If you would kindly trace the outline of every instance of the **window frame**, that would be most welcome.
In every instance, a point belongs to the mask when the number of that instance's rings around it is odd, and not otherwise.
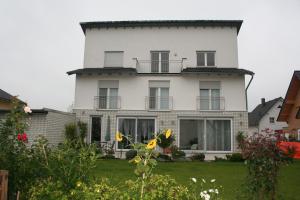
[[[200,50],[202,51],[196,51],[196,66],[199,67],[215,67],[217,66],[216,61],[216,51],[204,51]],[[207,65],[208,61],[207,56],[208,53],[213,53],[214,55],[214,65]],[[198,53],[203,53],[204,55],[204,65],[198,65]]]
[[[116,130],[119,131],[119,119],[135,119],[135,136],[134,140],[135,144],[137,142],[137,138],[138,120],[141,119],[150,119],[154,120],[154,133],[156,136],[157,130],[157,121],[156,117],[150,116],[117,116],[116,119]],[[119,149],[118,147],[118,143],[117,141],[115,146],[116,151],[128,151],[132,149]],[[157,148],[158,147],[154,148],[157,149]]]
[[[151,50],[150,53],[150,72],[153,73],[170,73],[170,50]],[[153,72],[152,69],[152,53],[158,53],[158,72]],[[168,53],[168,68],[167,72],[162,72],[162,53]]]
[[[148,108],[146,108],[150,111],[167,111],[171,110],[170,101],[170,87],[150,87],[149,85],[148,94],[148,98],[149,96],[148,103]],[[167,102],[168,104],[168,108],[166,109],[162,109],[161,106],[161,97],[162,97],[161,93],[161,89],[168,89],[168,98]],[[150,96],[150,92],[151,88],[153,88],[157,89],[157,95],[155,101],[155,108],[150,108],[150,98],[153,96]]]
[[[177,127],[178,133],[177,138],[178,138],[176,142],[177,145],[180,149],[180,139],[181,135],[180,130],[180,120],[204,120],[204,150],[183,150],[184,152],[189,153],[197,152],[204,153],[231,153],[233,152],[235,143],[234,142],[233,121],[233,119],[224,117],[223,118],[207,117],[179,117],[178,119],[178,123]],[[231,137],[230,139],[231,143],[231,147],[230,151],[207,151],[207,132],[206,121],[208,120],[219,120],[223,121],[225,120],[230,121],[230,125]]]
[[[209,88],[203,89],[205,88],[199,88],[199,98],[200,96],[199,109],[201,111],[218,111],[222,110],[221,107],[221,88],[217,89],[213,88]],[[201,90],[208,90],[208,101],[209,105],[208,109],[201,109]],[[212,109],[212,90],[219,90],[219,109]]]
[[[269,123],[274,124],[275,122],[275,118],[273,117],[269,117]]]
[[[119,99],[118,101],[119,95],[118,97],[119,93],[119,88],[102,87],[98,87],[98,95],[99,99],[98,106],[98,110],[116,110],[120,109],[117,107],[119,107],[118,105],[119,101],[118,103]],[[117,103],[116,108],[110,108],[111,98],[110,100],[111,94],[111,89],[117,89],[117,94],[116,99],[117,97]],[[104,108],[100,108],[100,98],[102,97],[106,97],[106,107]],[[106,89],[106,96],[100,96],[100,89]]]

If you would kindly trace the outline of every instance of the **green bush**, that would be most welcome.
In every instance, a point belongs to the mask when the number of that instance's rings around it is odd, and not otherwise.
[[[192,155],[191,158],[193,161],[204,161],[205,159],[205,154],[202,153],[199,153]]]
[[[125,155],[127,160],[131,160],[132,159],[136,156],[137,156],[137,151],[132,149],[128,151],[127,151]]]
[[[85,137],[86,139],[87,133],[87,123],[80,121],[79,122],[78,120],[77,125],[79,129],[79,137],[82,142],[84,142]]]
[[[168,155],[164,154],[160,154],[157,156],[157,160],[160,161],[172,161],[171,157]]]
[[[242,155],[241,153],[232,153],[234,154],[229,155],[231,154],[226,155],[227,160],[231,162],[244,162],[245,160]]]
[[[178,147],[174,145],[174,146],[171,147],[171,154],[173,159],[176,159],[185,158],[186,155],[184,151],[179,150],[179,149]]]
[[[73,141],[77,139],[77,132],[76,130],[77,128],[75,123],[69,123],[65,125],[65,136],[67,140]]]

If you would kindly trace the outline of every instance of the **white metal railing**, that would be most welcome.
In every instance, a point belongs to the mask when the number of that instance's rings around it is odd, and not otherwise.
[[[147,110],[172,110],[173,108],[173,98],[170,96],[163,97],[161,96],[147,96],[145,100],[146,101],[145,105]]]
[[[187,59],[183,58],[180,60],[139,60],[136,58],[133,59],[136,61],[136,68],[138,73],[180,73],[182,70],[184,66],[184,60],[186,60]]]
[[[120,109],[121,105],[121,97],[119,96],[95,96],[94,99],[94,107],[97,109]]]
[[[198,96],[197,99],[197,110],[225,110],[225,98],[223,97],[215,97],[211,96],[207,97],[202,97]]]

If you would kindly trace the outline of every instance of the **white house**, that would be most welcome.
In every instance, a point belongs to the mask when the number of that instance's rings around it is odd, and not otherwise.
[[[288,126],[286,122],[281,122],[277,121],[278,116],[282,105],[284,101],[282,97],[280,97],[266,102],[264,97],[261,100],[261,104],[257,105],[253,111],[249,113],[249,128],[248,135],[252,135],[255,133],[261,133],[261,131],[263,131],[268,128],[272,130],[273,131],[278,131],[282,130]]]
[[[97,141],[114,140],[114,135],[117,130],[126,135],[130,135],[135,141],[146,142],[154,132],[168,128],[172,129],[176,139],[176,145],[187,153],[204,152],[210,155],[231,153],[237,150],[235,135],[240,131],[246,132],[248,128],[247,97],[245,75],[253,76],[253,72],[238,67],[238,58],[237,37],[243,21],[207,20],[180,20],[178,21],[128,21],[88,22],[80,24],[85,35],[85,48],[83,68],[67,72],[69,75],[76,74],[76,81],[74,111],[79,120],[89,122],[89,130],[88,141],[92,142]],[[129,148],[126,143],[117,143],[116,152]]]

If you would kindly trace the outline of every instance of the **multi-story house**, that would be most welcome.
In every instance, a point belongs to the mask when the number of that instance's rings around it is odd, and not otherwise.
[[[76,80],[74,110],[78,119],[89,123],[89,132],[87,140],[91,142],[114,140],[115,132],[119,131],[125,135],[131,136],[135,141],[142,142],[149,140],[154,132],[168,128],[172,129],[176,139],[175,144],[187,153],[204,152],[210,155],[231,153],[237,150],[236,134],[240,131],[246,132],[248,127],[247,98],[247,89],[249,85],[245,83],[245,75],[253,76],[253,72],[238,67],[238,51],[237,37],[243,21],[203,20],[188,20],[186,21],[126,21],[104,22],[89,22],[80,24],[85,35],[85,43],[84,64],[83,68],[67,72],[69,75],[76,74]],[[127,141],[115,144],[116,152],[125,150],[129,148]]]

